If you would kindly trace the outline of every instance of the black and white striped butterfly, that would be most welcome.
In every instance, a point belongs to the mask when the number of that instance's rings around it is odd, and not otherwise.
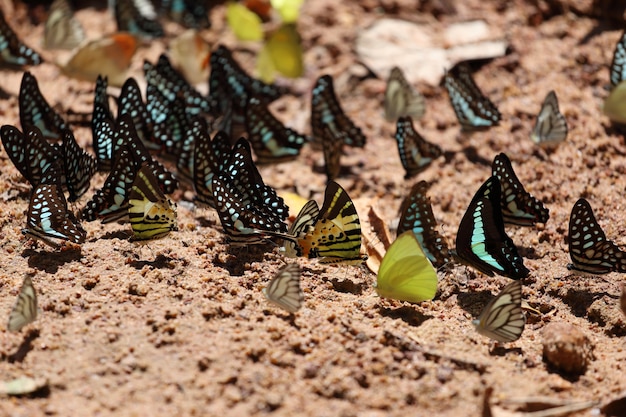
[[[425,181],[421,181],[412,187],[409,193],[402,203],[400,210],[400,218],[397,231],[397,237],[409,230],[413,232],[421,246],[425,254],[435,267],[439,268],[451,262],[451,254],[444,237],[439,234],[429,198],[426,194],[429,185]]]
[[[393,67],[388,78],[385,92],[384,107],[386,120],[390,122],[396,121],[399,117],[406,116],[416,119],[420,119],[424,114],[426,106],[424,96],[413,88],[406,79],[402,71],[399,67]]]
[[[15,67],[20,67],[28,65],[38,65],[44,61],[39,54],[29,47],[20,41],[16,34],[7,23],[4,14],[0,9],[0,66]]]
[[[165,33],[163,27],[157,18],[156,12],[150,0],[114,0],[114,13],[118,31],[125,31],[137,36],[145,38],[154,38],[163,37]]]
[[[30,276],[26,275],[24,278],[21,288],[15,303],[10,313],[7,326],[7,330],[11,332],[16,332],[20,330],[25,326],[35,321],[38,315],[38,310],[37,295]]]
[[[173,231],[177,231],[176,205],[171,202],[163,193],[159,187],[157,180],[147,163],[143,163],[136,176],[129,194],[128,214],[133,234],[132,240],[145,240],[161,238]]]
[[[531,139],[537,144],[543,147],[553,147],[566,139],[568,132],[567,122],[564,116],[560,113],[558,103],[557,96],[553,90],[547,94],[537,118],[535,126],[531,134]]]
[[[617,245],[608,239],[596,220],[592,209],[588,201],[582,198],[574,204],[570,217],[568,239],[570,256],[572,263],[566,266],[569,270],[583,274],[591,274],[598,275],[613,272],[626,273],[626,252],[622,251]]]
[[[285,126],[272,114],[261,98],[254,96],[250,96],[246,109],[246,129],[248,133],[248,137],[257,158],[257,164],[262,164],[282,162],[294,159],[298,156],[301,148],[307,140],[305,136],[292,129]]]
[[[400,117],[397,121],[397,128],[395,136],[399,152],[401,162],[406,172],[405,179],[408,179],[424,171],[430,164],[434,160],[443,154],[440,147],[425,140],[415,129],[411,117],[406,117]]]
[[[460,63],[446,73],[444,84],[448,92],[451,104],[460,123],[463,131],[471,131],[489,128],[498,124],[501,119],[501,115],[497,108],[480,90],[474,81],[469,68],[468,64]]]
[[[456,244],[457,255],[468,265],[490,276],[497,274],[514,279],[520,279],[528,276],[529,270],[523,265],[523,258],[519,255],[513,242],[505,232],[501,206],[501,189],[498,177],[492,176],[482,185],[475,195],[462,219],[457,233]]]
[[[23,75],[20,87],[19,98],[18,97],[20,122],[23,129],[29,126],[37,126],[45,138],[56,140],[62,139],[62,132],[69,127],[60,115],[51,107],[43,96],[39,88],[37,80],[30,72],[26,71]]]
[[[55,249],[60,247],[62,242],[69,241],[78,244],[84,243],[86,236],[86,232],[82,227],[72,212],[68,210],[66,201],[62,191],[58,185],[54,184],[39,184],[32,189],[27,218],[27,227],[22,230],[23,235],[39,240]]]
[[[311,124],[313,136],[317,139],[322,141],[326,140],[350,146],[361,147],[365,146],[366,138],[360,129],[345,115],[335,94],[332,77],[329,75],[323,75],[317,79],[312,91],[311,114]]]
[[[612,87],[615,87],[623,81],[626,80],[626,31],[623,31],[615,47],[612,61],[610,69],[610,79]]]
[[[87,152],[78,145],[71,130],[68,129],[63,131],[62,153],[63,157],[62,160],[65,174],[66,184],[69,195],[68,200],[73,203],[86,192],[88,191],[90,185],[90,181],[96,170],[96,160]]]
[[[520,338],[525,326],[525,318],[521,307],[522,289],[521,281],[514,281],[506,286],[484,309],[478,319],[473,321],[478,333],[502,343],[512,342]]]
[[[301,273],[298,264],[294,263],[289,263],[281,268],[270,282],[267,287],[263,289],[263,293],[270,302],[275,305],[282,308],[291,313],[295,313],[301,308],[304,298],[300,285],[300,279]]]
[[[523,226],[533,226],[537,223],[546,223],[549,218],[549,210],[538,200],[526,191],[516,175],[513,169],[511,162],[505,153],[500,153],[494,159],[492,166],[492,175],[497,177],[500,182],[501,190],[501,206],[504,223],[512,225]]]
[[[85,38],[85,34],[81,25],[75,17],[72,9],[67,0],[55,0],[50,7],[48,17],[45,24],[44,30],[43,47],[46,49],[61,49],[70,50],[80,45]]]
[[[301,239],[314,228],[319,217],[320,211],[319,207],[315,200],[309,200],[302,208],[289,228],[287,234],[294,237]],[[289,240],[285,240],[284,245],[284,252],[285,256],[293,258],[298,256],[302,256],[302,250],[300,246]]]

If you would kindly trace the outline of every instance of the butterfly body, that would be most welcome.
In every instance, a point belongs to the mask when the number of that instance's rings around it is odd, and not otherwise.
[[[436,293],[438,280],[436,272],[412,231],[408,231],[400,234],[388,249],[381,263],[378,273],[376,287],[377,294],[382,297],[417,303],[434,298]]]
[[[521,281],[514,281],[506,286],[484,309],[478,319],[473,322],[478,333],[503,343],[515,341],[520,337],[524,329],[525,321],[521,305],[522,291]]]
[[[518,253],[514,243],[505,232],[501,209],[500,194],[500,184],[496,176],[491,176],[480,188],[475,195],[462,219],[457,233],[456,250],[459,258],[469,265],[490,276],[496,273],[514,279],[526,278],[530,271],[524,266],[522,257]]]
[[[459,64],[446,73],[444,84],[448,92],[451,103],[458,119],[461,124],[462,130],[467,131],[486,129],[498,124],[501,118],[501,115],[497,108],[480,90],[474,81],[468,66],[465,64]]]

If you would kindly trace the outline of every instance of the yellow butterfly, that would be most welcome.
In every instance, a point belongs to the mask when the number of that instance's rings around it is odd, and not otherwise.
[[[377,292],[381,297],[417,303],[434,298],[436,293],[438,280],[436,271],[421,247],[414,233],[409,230],[400,235],[392,244],[387,251],[381,263],[375,288]]]

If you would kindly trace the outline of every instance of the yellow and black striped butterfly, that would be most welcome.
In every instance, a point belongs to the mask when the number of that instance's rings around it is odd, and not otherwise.
[[[456,246],[457,255],[465,263],[490,276],[494,276],[494,273],[514,279],[520,279],[528,276],[529,270],[523,265],[523,258],[519,255],[513,242],[505,232],[501,208],[501,189],[498,177],[492,176],[482,185],[475,195],[462,219],[457,233]]]
[[[313,229],[318,219],[320,211],[318,206],[315,200],[309,200],[302,208],[294,221],[290,226],[287,233],[289,235],[298,238],[304,237],[307,233]],[[288,240],[284,240],[284,250],[285,256],[293,258],[293,257],[302,256],[301,248],[292,241]]]
[[[72,9],[67,0],[55,0],[50,7],[48,17],[45,24],[44,30],[43,47],[46,49],[62,49],[71,50],[78,46],[85,38],[85,34],[81,25],[75,17]]]
[[[62,241],[70,241],[77,244],[82,244],[86,238],[86,232],[77,220],[72,212],[68,210],[66,201],[60,186],[56,184],[38,184],[32,191],[27,217],[27,227],[22,230],[23,234],[29,237],[40,240],[53,248],[59,248]]]
[[[36,320],[38,313],[37,295],[30,276],[26,275],[19,293],[15,304],[10,313],[7,328],[10,332],[16,332]]]
[[[568,132],[567,121],[559,109],[557,97],[553,90],[547,94],[537,118],[535,126],[531,135],[531,139],[540,146],[548,148],[553,147],[566,139]]]
[[[622,251],[618,246],[608,239],[596,220],[592,209],[587,200],[581,198],[575,204],[570,215],[568,239],[569,245],[569,251],[572,263],[567,265],[568,269],[577,273],[598,275],[613,272],[626,273],[626,252]]]
[[[519,339],[524,329],[525,323],[525,318],[523,314],[521,303],[522,293],[521,294],[522,286],[521,281],[514,281],[508,285],[493,299],[489,303],[484,309],[478,319],[473,321],[478,333],[500,342],[512,342]]]
[[[537,223],[546,223],[549,218],[549,210],[538,200],[525,190],[514,171],[511,162],[505,153],[500,153],[494,159],[492,166],[492,175],[498,178],[501,188],[501,206],[504,223],[512,225],[523,226],[533,226]]]
[[[451,256],[450,251],[444,237],[436,230],[437,225],[434,216],[429,198],[426,194],[429,185],[425,181],[421,181],[412,187],[409,193],[402,203],[400,210],[400,218],[397,231],[397,237],[409,230],[413,232],[424,252],[427,257],[437,269],[447,264],[451,261]]]
[[[136,176],[129,194],[128,214],[133,233],[132,240],[144,240],[161,238],[173,231],[177,231],[176,205],[171,202],[164,194],[159,187],[157,179],[148,164],[144,163],[141,167]]]
[[[397,128],[395,136],[397,143],[401,162],[406,172],[405,179],[408,179],[424,171],[433,161],[443,154],[440,147],[427,141],[415,130],[411,117],[400,117],[397,121]]]
[[[384,107],[386,120],[390,122],[396,121],[399,117],[408,116],[419,120],[423,115],[425,111],[425,101],[424,96],[413,88],[406,79],[402,71],[399,67],[393,67],[388,78],[385,92]]]
[[[497,108],[480,90],[474,81],[468,65],[464,63],[460,63],[446,73],[444,84],[448,92],[451,104],[460,123],[463,131],[472,131],[486,129],[498,124],[501,118],[501,115]]]
[[[365,258],[360,254],[361,242],[361,228],[359,218],[354,204],[344,189],[334,181],[329,181],[325,193],[324,203],[314,228],[302,238],[297,240],[304,256],[311,258],[320,258],[321,263],[336,263],[361,264]]]
[[[317,79],[312,91],[311,108],[311,121],[312,133],[315,139],[325,141],[357,147],[364,147],[366,138],[360,128],[355,125],[346,115],[342,109],[334,91],[333,78],[329,75],[323,75]]]
[[[300,279],[301,273],[298,264],[294,263],[290,263],[281,268],[270,282],[267,287],[263,289],[263,293],[270,302],[282,308],[291,313],[295,313],[300,309],[303,302],[304,296],[300,286]]]
[[[21,67],[27,65],[38,65],[44,61],[39,54],[29,47],[20,41],[16,34],[7,23],[3,12],[0,9],[0,66],[15,67]]]

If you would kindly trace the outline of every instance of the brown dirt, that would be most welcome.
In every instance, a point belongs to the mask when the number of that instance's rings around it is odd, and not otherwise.
[[[55,252],[25,243],[21,233],[28,206],[25,182],[1,153],[0,312],[9,313],[25,272],[33,272],[43,315],[25,331],[14,335],[0,329],[0,374],[2,381],[25,375],[49,378],[49,394],[32,398],[0,399],[0,415],[117,415],[156,415],[479,416],[487,387],[493,388],[492,403],[533,396],[606,402],[626,389],[625,319],[617,307],[622,278],[614,273],[602,278],[568,276],[567,223],[572,205],[581,195],[589,199],[608,237],[623,245],[626,146],[601,113],[613,47],[621,33],[591,17],[565,12],[543,20],[532,2],[481,2],[476,0],[457,5],[457,14],[441,14],[445,3],[429,2],[442,25],[480,17],[510,41],[512,52],[481,67],[475,79],[504,115],[501,126],[463,138],[443,88],[417,85],[427,96],[428,110],[417,129],[447,152],[419,177],[433,183],[430,193],[437,218],[450,242],[473,194],[490,173],[490,163],[496,153],[506,151],[525,187],[549,206],[551,217],[544,229],[508,229],[532,273],[524,288],[524,299],[544,315],[531,317],[519,342],[497,347],[474,331],[471,320],[507,279],[489,278],[462,266],[440,274],[440,293],[434,301],[416,305],[378,299],[371,285],[376,278],[363,268],[326,266],[301,258],[306,305],[293,318],[267,304],[261,290],[282,263],[281,256],[256,250],[230,251],[224,243],[216,214],[180,203],[192,195],[190,191],[177,193],[180,232],[140,248],[123,239],[127,226],[87,223],[88,241],[78,250]],[[418,11],[416,1],[345,2],[308,0],[299,22],[305,50],[306,75],[293,84],[300,95],[283,99],[273,107],[281,119],[307,133],[311,85],[319,74],[331,73],[345,110],[369,137],[365,149],[347,149],[342,161],[347,171],[339,180],[357,204],[362,218],[376,197],[378,211],[391,222],[411,183],[405,181],[392,136],[395,126],[384,121],[381,108],[384,80],[357,77],[360,68],[352,49],[356,32],[387,11],[415,20],[433,18]],[[594,344],[594,358],[585,374],[577,378],[559,375],[542,362],[542,328],[551,321],[574,324]],[[321,202],[325,180],[321,152],[306,147],[298,161],[260,169],[267,183]],[[548,90],[555,88],[571,129],[568,139],[553,154],[538,153],[528,137],[541,103]],[[48,101],[65,109],[90,109],[93,85],[64,78],[52,64],[32,68]],[[17,97],[21,73],[2,71],[0,84],[11,96],[0,102],[1,123],[18,124]],[[92,35],[113,30],[114,22],[106,12],[83,9],[77,14]],[[25,42],[37,48],[43,32],[18,13],[11,22]],[[213,28],[204,34],[207,39],[237,45],[223,22],[223,7],[212,11]],[[156,60],[165,43],[157,41],[137,52],[132,71],[139,76],[142,59]],[[251,71],[254,55],[240,50],[235,56]],[[77,139],[85,146],[92,140],[88,129],[76,128]],[[99,175],[92,186],[101,187],[104,178]],[[169,33],[181,29],[168,24]]]

